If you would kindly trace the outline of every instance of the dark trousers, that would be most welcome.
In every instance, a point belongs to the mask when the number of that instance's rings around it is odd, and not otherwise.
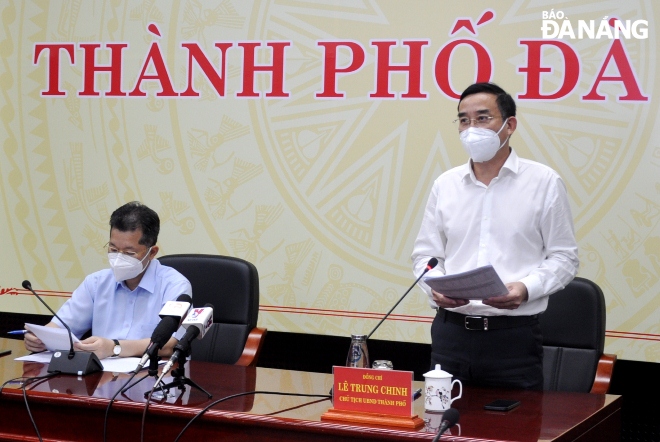
[[[528,325],[492,330],[468,330],[463,326],[445,321],[441,310],[436,316],[431,327],[432,344],[431,369],[435,369],[435,364],[440,364],[442,369],[468,385],[542,390],[543,386],[543,354],[541,329],[537,319]]]

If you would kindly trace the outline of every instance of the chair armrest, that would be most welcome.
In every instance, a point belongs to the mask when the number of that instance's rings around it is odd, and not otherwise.
[[[614,366],[618,356],[611,354],[602,354],[598,362],[596,373],[593,385],[590,393],[599,394],[606,394],[609,390]]]
[[[247,338],[243,353],[235,364],[241,366],[256,366],[257,362],[264,340],[265,336],[267,333],[267,329],[254,327],[250,332]]]

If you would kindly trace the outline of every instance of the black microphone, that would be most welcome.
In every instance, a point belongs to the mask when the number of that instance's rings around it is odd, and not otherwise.
[[[24,280],[22,284],[23,288],[30,291],[60,322],[66,329],[68,333],[70,344],[70,348],[66,357],[63,354],[66,350],[55,350],[48,367],[48,373],[58,372],[65,374],[73,374],[81,376],[100,371],[104,368],[99,359],[93,352],[81,351],[75,351],[73,345],[73,335],[69,327],[32,288],[30,281]]]
[[[159,313],[162,319],[154,330],[152,334],[150,342],[143,355],[134,372],[139,372],[149,360],[156,357],[158,352],[168,341],[177,330],[189,309],[192,299],[188,294],[180,294],[176,301],[168,301]],[[188,303],[187,307],[184,303]]]
[[[437,258],[433,257],[428,262],[426,267],[422,273],[409,288],[403,295],[385,315],[369,334],[370,335],[366,335],[368,340],[371,336],[398,305],[415,286],[420,280],[427,272],[435,267],[438,263]]]
[[[195,338],[202,339],[213,324],[213,305],[208,303],[202,308],[192,308],[181,326],[187,329],[185,333],[175,346],[173,354],[162,370],[160,376],[157,380],[155,385],[158,385],[162,378],[168,373],[175,363],[182,359],[184,360],[190,354],[191,350],[192,342]]]
[[[440,426],[437,434],[432,442],[437,442],[445,431],[457,423],[459,419],[459,413],[457,409],[453,408],[450,408],[443,412],[443,419]]]

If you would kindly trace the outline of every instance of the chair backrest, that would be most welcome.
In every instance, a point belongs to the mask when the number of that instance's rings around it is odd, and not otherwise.
[[[256,267],[249,262],[239,258],[217,255],[191,254],[167,255],[158,259],[161,264],[174,268],[186,277],[192,285],[194,306],[201,307],[209,303],[214,307],[213,326],[202,340],[193,341],[191,359],[228,364],[234,364],[242,354],[249,333],[257,325],[259,306],[259,279]]]
[[[603,293],[599,286],[593,282],[584,278],[576,277],[564,289],[549,296],[548,306],[545,312],[539,316],[543,337],[544,357],[543,366],[545,390],[589,392],[594,382],[598,361],[604,350],[606,308]]]

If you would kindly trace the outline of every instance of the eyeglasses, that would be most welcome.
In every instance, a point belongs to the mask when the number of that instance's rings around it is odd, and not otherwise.
[[[136,258],[142,253],[140,253],[133,251],[129,251],[117,249],[116,247],[111,246],[108,244],[106,244],[108,254],[109,253],[120,253],[126,256],[133,257],[131,258]]]
[[[461,117],[454,120],[453,121],[454,124],[458,124],[459,129],[465,129],[471,126],[472,122],[474,122],[474,126],[481,127],[488,125],[492,119],[497,118],[502,118],[500,117],[491,116],[485,115],[479,115],[477,118],[471,119],[467,117]]]

